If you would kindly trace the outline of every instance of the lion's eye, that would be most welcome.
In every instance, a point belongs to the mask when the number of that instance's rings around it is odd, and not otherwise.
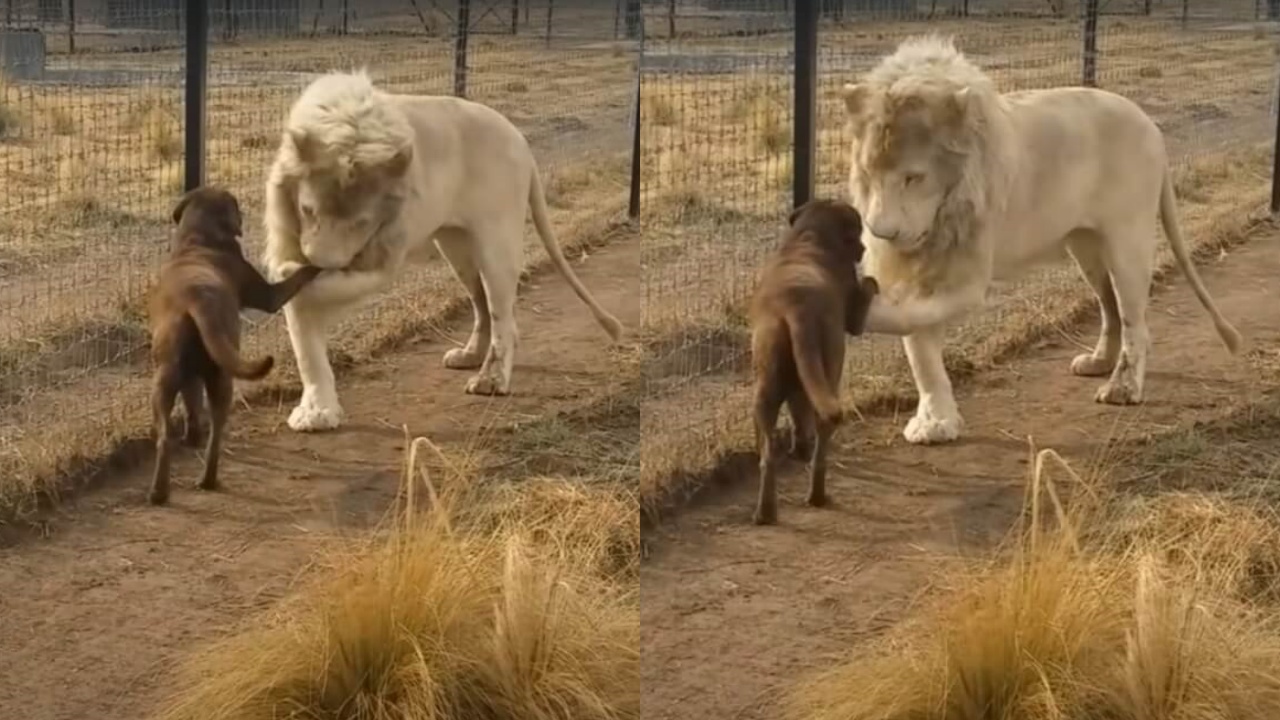
[[[918,184],[923,181],[923,175],[918,173],[911,173],[904,176],[904,185],[908,187]]]
[[[301,209],[303,213],[306,218],[310,219],[314,218],[314,208],[308,205],[302,205]]]

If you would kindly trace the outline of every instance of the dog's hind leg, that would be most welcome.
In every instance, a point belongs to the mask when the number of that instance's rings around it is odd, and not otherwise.
[[[462,231],[445,229],[438,232],[435,242],[459,281],[467,291],[471,300],[473,312],[473,329],[464,347],[451,349],[443,355],[443,364],[447,369],[475,369],[481,366],[490,348],[492,328],[488,299],[480,273],[472,254],[475,250],[470,237]]]
[[[149,497],[150,504],[161,505],[167,503],[170,493],[170,482],[172,441],[175,433],[171,415],[177,396],[181,389],[181,377],[177,368],[167,364],[158,368],[153,381],[151,403],[156,434],[156,460]]]
[[[793,429],[792,442],[790,450],[791,456],[797,459],[809,460],[813,452],[816,430],[814,409],[803,389],[798,387],[785,398],[792,421]]]
[[[774,445],[774,432],[783,399],[777,384],[775,372],[771,369],[757,375],[757,385],[753,408],[757,447],[759,456],[759,495],[753,519],[756,525],[774,524],[777,520],[776,456]]]
[[[233,380],[227,373],[215,373],[206,378],[206,388],[208,393],[210,417],[210,430],[206,452],[206,460],[203,475],[198,487],[203,490],[215,490],[218,486],[218,468],[222,441],[228,417],[231,410],[233,395]]]
[[[202,424],[204,393],[203,383],[197,378],[188,381],[181,387],[181,394],[185,411],[185,430],[183,438],[183,443],[194,448],[199,444],[202,433]]]

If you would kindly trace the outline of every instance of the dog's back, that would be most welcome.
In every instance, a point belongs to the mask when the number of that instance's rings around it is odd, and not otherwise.
[[[261,379],[272,369],[273,359],[269,356],[253,361],[244,361],[239,354],[240,326],[239,288],[225,266],[222,252],[195,246],[179,249],[162,265],[159,284],[151,299],[152,357],[156,363],[175,363],[183,375],[203,377],[222,371],[242,379]]]

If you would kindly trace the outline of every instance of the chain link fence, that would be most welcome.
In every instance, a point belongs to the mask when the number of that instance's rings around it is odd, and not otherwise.
[[[184,188],[184,3],[180,0],[0,0],[0,309],[0,505],[21,504],[58,487],[49,481],[113,450],[122,440],[147,437],[150,426],[145,298],[168,246],[171,207]],[[566,249],[595,240],[626,216],[638,54],[638,12],[626,12],[633,3],[580,0],[372,0],[209,0],[206,179],[235,191],[246,211],[246,253],[256,259],[262,249],[262,188],[289,107],[305,84],[322,72],[366,67],[379,86],[393,92],[455,94],[489,104],[511,118],[529,137],[544,172],[553,224]],[[401,278],[394,291],[337,330],[332,353],[338,369],[413,333],[434,328],[448,309],[462,306],[465,296],[445,264],[434,257]],[[292,357],[282,319],[259,316],[245,321],[245,352]],[[525,248],[531,264],[546,256],[530,232]],[[294,371],[290,361],[277,369],[286,382]]]
[[[679,479],[754,450],[750,416],[749,331],[744,313],[759,265],[776,244],[792,202],[795,41],[794,5],[787,0],[670,0],[646,6],[641,105],[645,276],[643,313],[646,339],[642,493],[651,504],[668,502],[671,492],[688,488]],[[1057,0],[822,0],[818,42],[816,195],[845,198],[850,138],[838,89],[866,72],[908,35],[931,32],[955,36],[959,48],[989,73],[1003,91],[1087,84],[1118,92],[1140,103],[1164,129],[1175,164],[1184,232],[1198,245],[1219,240],[1265,206],[1270,187],[1276,97],[1275,6],[1246,1],[1160,0],[1064,2]],[[984,312],[952,330],[947,364],[955,381],[1049,335],[1069,336],[1070,325],[1097,312],[1091,291],[1065,256],[996,291]],[[906,415],[914,410],[914,389],[900,344],[894,337],[868,336],[850,342],[844,385],[846,399],[864,409],[877,405]],[[1091,349],[1094,337],[1071,339]]]

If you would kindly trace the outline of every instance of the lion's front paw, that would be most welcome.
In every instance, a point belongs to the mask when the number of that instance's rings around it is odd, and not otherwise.
[[[312,432],[336,429],[341,424],[343,417],[343,409],[335,402],[328,404],[323,404],[304,394],[302,401],[294,408],[288,419],[288,425],[292,430],[300,432]]]
[[[1115,361],[1104,358],[1099,358],[1090,353],[1086,353],[1077,356],[1073,359],[1070,368],[1073,375],[1085,377],[1099,377],[1107,375],[1114,369]]]
[[[957,414],[950,416],[938,416],[927,410],[919,413],[910,420],[904,429],[903,436],[907,441],[913,444],[938,444],[956,440],[960,435],[963,429],[963,419]]]
[[[475,369],[482,365],[484,357],[484,353],[480,352],[468,352],[466,348],[455,348],[446,352],[443,357],[443,366],[449,369]]]
[[[1130,379],[1126,378],[1118,381],[1114,379],[1109,381],[1100,387],[1095,396],[1096,402],[1112,405],[1136,405],[1142,403],[1142,390]]]
[[[506,396],[509,392],[508,383],[504,382],[500,377],[484,374],[473,376],[465,386],[465,393],[474,395],[497,396]]]

